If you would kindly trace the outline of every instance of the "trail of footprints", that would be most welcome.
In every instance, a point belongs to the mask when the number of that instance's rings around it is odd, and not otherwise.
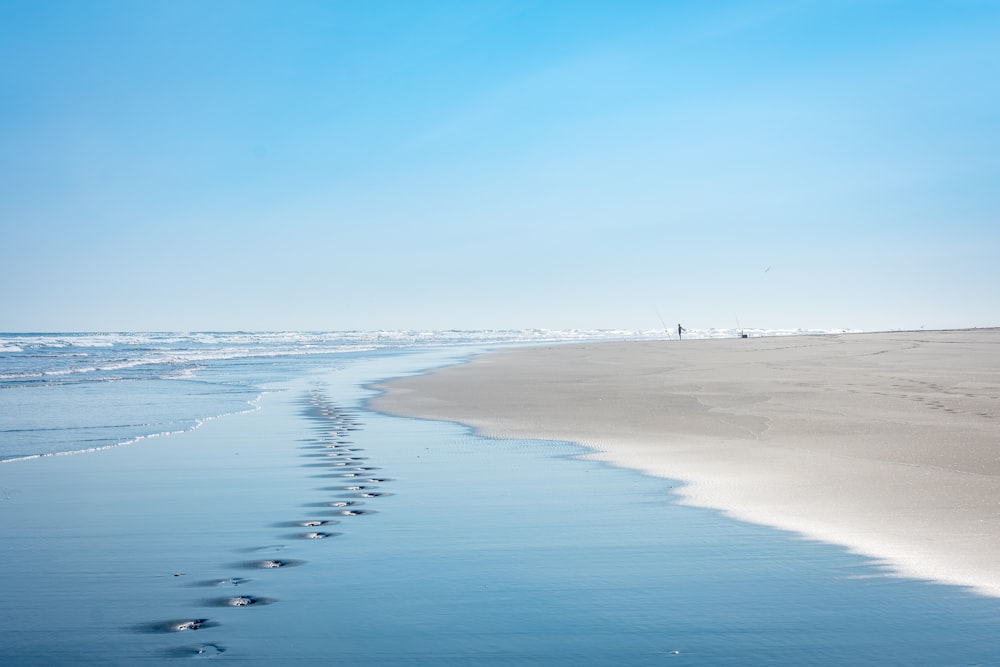
[[[895,381],[887,386],[894,391],[879,391],[863,385],[849,384],[846,392],[866,396],[870,395],[909,401],[928,409],[941,411],[958,415],[973,415],[980,418],[994,420],[1000,417],[995,409],[1000,396],[994,395],[996,388],[985,388],[978,393],[947,388],[935,383],[909,378],[899,378],[890,376],[886,379]],[[841,390],[829,387],[822,387],[824,391],[836,392]]]
[[[889,377],[896,382],[890,386],[901,391],[899,397],[912,401],[930,409],[956,414],[967,414],[989,419],[995,419],[997,415],[991,409],[999,398],[986,389],[979,393],[972,393],[941,386],[935,383],[909,378]]]
[[[357,419],[357,413],[339,407],[315,389],[303,401],[303,414],[314,422],[315,436],[304,441],[302,457],[309,460],[304,466],[325,469],[317,477],[340,482],[318,489],[330,495],[323,500],[309,503],[311,517],[275,524],[276,528],[294,529],[281,538],[323,541],[343,534],[331,529],[343,520],[373,513],[365,504],[370,500],[392,495],[382,490],[381,485],[393,480],[380,476],[378,468],[368,464],[362,448],[356,447],[349,437],[363,426]],[[199,601],[202,606],[236,608],[259,607],[274,603],[274,599],[241,592],[254,580],[241,576],[200,582],[193,585],[240,590],[230,594]],[[239,572],[281,569],[304,565],[306,561],[275,557],[285,547],[281,543],[244,550],[262,556],[228,565]],[[186,619],[153,622],[139,627],[141,631],[163,633],[186,633],[219,626],[221,622],[210,618],[193,617]],[[183,646],[168,650],[168,654],[178,657],[217,657],[227,650],[221,644],[204,643],[194,646]]]

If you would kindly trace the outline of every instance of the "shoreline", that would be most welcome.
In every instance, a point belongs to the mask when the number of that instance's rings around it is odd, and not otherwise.
[[[967,587],[979,594],[1000,597],[1000,574],[994,564],[1000,547],[1000,388],[1000,328],[948,331],[919,331],[739,339],[574,343],[499,350],[423,375],[400,378],[378,385],[385,393],[368,401],[371,408],[391,414],[459,422],[488,437],[569,440],[592,450],[588,457],[685,483],[678,491],[684,504],[716,509],[733,518],[792,531],[805,537],[841,545],[882,562],[897,574]]]

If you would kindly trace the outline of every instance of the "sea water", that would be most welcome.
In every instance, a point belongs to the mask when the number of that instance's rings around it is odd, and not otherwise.
[[[2,536],[0,663],[5,664],[170,664],[190,659],[217,659],[256,664],[434,665],[885,665],[989,665],[1000,655],[1000,602],[948,586],[893,577],[877,564],[842,549],[674,503],[675,483],[590,461],[571,443],[482,439],[458,425],[385,416],[364,409],[372,382],[460,360],[476,349],[462,345],[412,345],[305,355],[198,359],[200,381],[241,389],[253,407],[175,435],[80,454],[11,461],[0,466],[0,527]],[[205,391],[213,415],[230,397]],[[171,382],[159,377],[114,382]]]

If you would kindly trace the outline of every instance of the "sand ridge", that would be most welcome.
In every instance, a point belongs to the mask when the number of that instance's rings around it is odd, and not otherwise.
[[[593,449],[593,458],[686,482],[682,493],[686,503],[719,509],[737,518],[787,529],[882,559],[898,573],[966,586],[986,595],[1000,594],[1000,429],[1000,329],[981,329],[714,340],[611,342],[541,346],[501,350],[427,375],[398,379],[383,385],[387,392],[371,401],[372,408],[393,414],[463,422],[487,436],[571,440]]]

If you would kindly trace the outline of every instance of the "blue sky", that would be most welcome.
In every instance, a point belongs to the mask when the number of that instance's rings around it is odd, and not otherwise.
[[[7,0],[0,7],[0,331],[456,328],[659,328],[661,318],[690,327],[743,326],[876,329],[1000,326],[1000,2],[984,0],[673,1],[542,1],[336,2]]]

